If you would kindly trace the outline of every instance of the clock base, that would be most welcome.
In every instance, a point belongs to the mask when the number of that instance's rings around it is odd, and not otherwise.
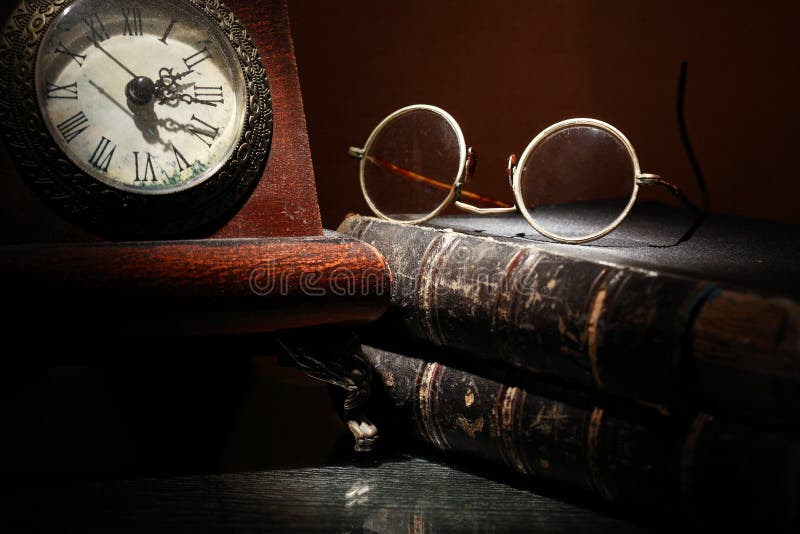
[[[8,283],[4,302],[14,311],[12,321],[4,327],[7,334],[37,341],[45,330],[49,339],[79,340],[86,337],[133,338],[156,336],[220,335],[257,333],[325,324],[362,322],[377,319],[389,304],[391,276],[382,254],[366,243],[331,232],[314,237],[233,239],[217,239],[188,241],[5,246],[0,248],[0,272]]]

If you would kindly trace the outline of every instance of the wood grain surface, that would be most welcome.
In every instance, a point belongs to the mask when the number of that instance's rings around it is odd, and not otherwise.
[[[4,303],[14,311],[14,319],[3,328],[10,334],[16,328],[35,331],[43,325],[72,332],[75,326],[90,324],[93,335],[208,334],[259,332],[321,324],[372,320],[381,315],[388,303],[390,278],[384,259],[374,248],[354,239],[331,233],[325,236],[300,238],[278,238],[66,245],[26,245],[0,248],[0,271],[10,284]]]
[[[213,237],[234,237],[320,235],[322,230],[304,110],[285,0],[254,1],[246,0],[226,0],[226,4],[231,8],[249,32],[259,50],[266,69],[272,93],[274,116],[274,128],[271,150],[264,174],[249,199],[229,222],[215,233]]]
[[[0,494],[0,524],[10,531],[51,529],[90,532],[131,532],[135,531],[208,532],[416,532],[642,532],[647,531],[630,523],[445,465],[417,458],[397,458],[375,467],[336,465],[232,474],[87,483],[57,487],[30,487]]]

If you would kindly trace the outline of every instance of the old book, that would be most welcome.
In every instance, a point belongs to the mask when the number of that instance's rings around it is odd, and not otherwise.
[[[685,418],[625,400],[520,378],[519,373],[493,370],[483,367],[463,369],[440,363],[449,357],[441,352],[413,350],[414,356],[364,345],[361,349],[373,368],[373,418],[390,436],[416,437],[440,450],[472,456],[500,464],[527,477],[577,488],[614,502],[645,505],[666,510],[682,510],[691,518],[699,519],[723,515],[732,517],[730,510],[740,510],[736,518],[784,523],[797,522],[800,446],[797,441],[777,431],[753,428],[702,413]]]
[[[550,376],[617,395],[661,403],[692,401],[714,413],[732,412],[797,420],[800,410],[800,308],[797,300],[799,229],[774,223],[713,216],[695,226],[677,210],[645,205],[635,209],[617,231],[589,245],[563,245],[541,238],[519,217],[439,217],[427,226],[411,226],[358,215],[347,217],[338,230],[373,245],[385,256],[393,274],[391,305],[381,327],[393,335],[405,334],[475,357]]]

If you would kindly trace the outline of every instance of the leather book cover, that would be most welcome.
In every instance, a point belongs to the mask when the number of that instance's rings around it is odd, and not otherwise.
[[[394,276],[390,309],[381,323],[388,335],[407,335],[477,358],[546,375],[613,394],[658,403],[693,401],[716,414],[726,412],[795,421],[800,413],[800,314],[796,250],[800,250],[797,228],[765,222],[715,216],[707,218],[686,238],[687,221],[675,210],[646,206],[634,211],[619,230],[589,245],[563,245],[541,238],[519,217],[439,217],[426,226],[411,226],[358,215],[347,217],[338,230],[375,246],[384,255]]]
[[[524,378],[514,371],[493,369],[477,363],[467,366],[441,349],[394,347],[390,350],[364,345],[362,350],[373,369],[373,420],[393,439],[416,438],[446,453],[481,459],[498,464],[524,477],[582,491],[611,502],[681,513],[682,518],[697,521],[728,516],[733,508],[741,511],[736,520],[764,521],[770,524],[789,524],[797,521],[800,444],[789,434],[699,412],[674,414],[656,406],[647,406],[593,392]]]

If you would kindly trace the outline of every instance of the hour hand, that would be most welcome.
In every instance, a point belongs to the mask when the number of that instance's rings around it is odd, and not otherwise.
[[[155,94],[158,104],[165,105],[175,106],[182,102],[189,104],[193,103],[198,100],[190,95],[181,93],[177,81],[193,72],[194,71],[190,70],[180,73],[173,73],[173,69],[164,67],[159,70],[159,78],[155,85]]]
[[[165,105],[175,106],[182,102],[188,104],[194,104],[194,103],[207,105],[215,107],[216,103],[197,99],[196,97],[183,93],[167,93],[161,94],[157,93],[157,103],[160,105]]]
[[[177,81],[186,76],[194,72],[193,70],[189,70],[181,73],[173,74],[174,69],[165,67],[160,69],[159,70],[159,81],[156,83],[166,87],[170,87],[175,85]]]

